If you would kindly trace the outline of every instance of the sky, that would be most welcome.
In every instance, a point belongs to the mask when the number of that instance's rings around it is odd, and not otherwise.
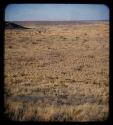
[[[5,21],[64,21],[81,20],[109,20],[109,9],[106,5],[98,4],[9,4],[5,9]]]

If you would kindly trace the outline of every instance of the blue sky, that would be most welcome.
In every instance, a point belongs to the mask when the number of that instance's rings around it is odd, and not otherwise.
[[[81,20],[109,20],[109,9],[108,7],[104,5],[94,4],[10,4],[6,7],[5,12],[5,20],[8,21],[39,21],[43,20],[52,21],[59,21]]]

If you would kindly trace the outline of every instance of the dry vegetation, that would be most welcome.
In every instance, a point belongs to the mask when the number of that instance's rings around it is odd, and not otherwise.
[[[102,121],[107,119],[109,112],[109,24],[102,22],[100,23],[76,25],[37,25],[37,27],[32,29],[24,30],[9,29],[5,30],[5,74],[4,72],[5,80],[4,87],[5,91],[4,95],[5,101],[5,113],[7,117],[13,120],[26,121],[28,120],[33,121],[98,121]]]

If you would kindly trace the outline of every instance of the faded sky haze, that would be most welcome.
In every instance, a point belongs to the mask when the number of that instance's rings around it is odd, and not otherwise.
[[[5,12],[5,21],[63,21],[80,20],[109,20],[109,9],[108,7],[104,5],[94,4],[10,4],[6,7]]]

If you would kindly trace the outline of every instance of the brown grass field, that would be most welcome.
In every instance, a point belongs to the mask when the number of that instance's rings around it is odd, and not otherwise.
[[[5,57],[4,64],[5,62],[5,67],[4,78],[5,76],[4,89],[5,115],[10,119],[16,121],[77,121],[81,122],[86,121],[103,121],[107,119],[109,114],[109,26],[108,22],[94,22],[96,23],[82,24],[78,24],[62,25],[64,24],[56,25],[31,25],[32,29],[5,29]]]

